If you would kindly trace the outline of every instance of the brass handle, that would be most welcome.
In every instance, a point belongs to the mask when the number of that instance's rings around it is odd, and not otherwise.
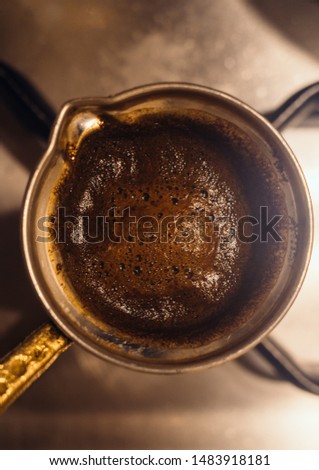
[[[0,414],[4,412],[8,406],[12,404],[42,373],[46,371],[51,364],[71,345],[71,340],[64,336],[52,323],[46,323],[36,330],[11,352],[4,357],[0,362]]]

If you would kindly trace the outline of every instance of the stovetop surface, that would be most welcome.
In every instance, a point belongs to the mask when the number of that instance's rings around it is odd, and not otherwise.
[[[68,99],[85,96],[109,95],[145,83],[163,81],[186,81],[217,88],[235,95],[261,111],[268,110],[302,86],[319,79],[319,3],[266,0],[252,1],[196,0],[186,1],[70,0],[53,2],[46,0],[17,0],[0,2],[0,57],[22,72],[36,85],[56,110]],[[77,346],[73,347],[0,418],[0,448],[49,449],[81,448],[136,449],[218,449],[319,449],[319,397],[311,395],[278,378],[270,366],[254,352],[237,361],[207,371],[175,376],[148,375],[122,369],[99,360]],[[29,174],[44,150],[43,145],[20,124],[10,110],[1,104],[0,184],[1,254],[0,355],[23,339],[26,334],[46,320],[46,316],[30,285],[24,270],[19,242],[19,210]],[[313,256],[305,283],[295,303],[274,334],[301,361],[319,375],[319,349],[318,342],[319,320],[319,237],[316,231]],[[313,200],[316,220],[319,220],[319,129],[300,128],[286,130],[285,137],[297,155],[307,178]]]

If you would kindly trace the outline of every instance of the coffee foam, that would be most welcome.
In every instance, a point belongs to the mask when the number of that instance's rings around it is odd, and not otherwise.
[[[63,266],[62,275],[71,283],[87,314],[117,328],[140,335],[152,335],[170,338],[185,338],[209,329],[220,318],[235,314],[234,304],[240,305],[242,297],[241,292],[252,257],[251,246],[240,243],[236,237],[229,237],[231,230],[237,227],[239,218],[255,211],[248,199],[244,180],[237,175],[235,161],[239,156],[217,130],[226,123],[191,111],[186,114],[147,112],[128,116],[122,114],[120,120],[106,115],[100,130],[86,137],[78,149],[74,160],[68,163],[69,171],[61,178],[56,191],[56,205],[66,207],[68,213],[77,217],[88,216],[89,220],[112,213],[115,218],[120,216],[124,209],[130,208],[130,215],[138,220],[146,215],[160,223],[170,217],[184,220],[179,229],[180,240],[176,242],[176,227],[167,226],[165,243],[153,230],[153,240],[139,240],[136,225],[130,232],[130,239],[116,243],[109,240],[94,244],[86,242],[87,234],[85,224],[78,224],[75,230],[67,231],[66,243],[58,247]],[[192,243],[183,240],[194,227],[191,217],[197,220],[201,216],[210,217],[215,224],[209,226],[208,233],[211,239],[209,243],[197,236]],[[216,233],[216,221],[222,226]],[[119,235],[115,227],[113,235]]]

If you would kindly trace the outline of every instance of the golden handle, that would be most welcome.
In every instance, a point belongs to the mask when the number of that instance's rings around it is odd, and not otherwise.
[[[65,337],[51,322],[43,325],[29,336],[17,347],[0,361],[0,414],[4,412],[10,404],[32,384],[71,344],[71,340]]]

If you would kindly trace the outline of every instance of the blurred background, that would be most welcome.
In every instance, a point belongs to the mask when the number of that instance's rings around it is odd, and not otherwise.
[[[129,88],[151,82],[176,81],[191,82],[219,89],[234,95],[262,112],[271,110],[299,88],[319,80],[319,2],[314,0],[133,0],[1,0],[0,5],[0,59],[14,67],[29,79],[56,111],[70,98],[113,94]],[[319,399],[278,378],[275,372],[254,351],[239,360],[215,369],[178,376],[157,376],[128,371],[101,361],[77,346],[73,347],[0,418],[0,448],[8,449],[245,449],[319,449]],[[26,334],[46,320],[46,315],[32,290],[24,269],[19,240],[20,207],[29,175],[46,147],[19,120],[3,99],[0,104],[0,208],[1,230],[0,257],[0,356],[23,339]],[[305,365],[319,363],[318,333],[319,329],[319,242],[316,234],[313,258],[305,284],[291,311],[273,334]],[[290,128],[284,134],[303,167],[312,194],[316,216],[319,206],[319,128]]]

